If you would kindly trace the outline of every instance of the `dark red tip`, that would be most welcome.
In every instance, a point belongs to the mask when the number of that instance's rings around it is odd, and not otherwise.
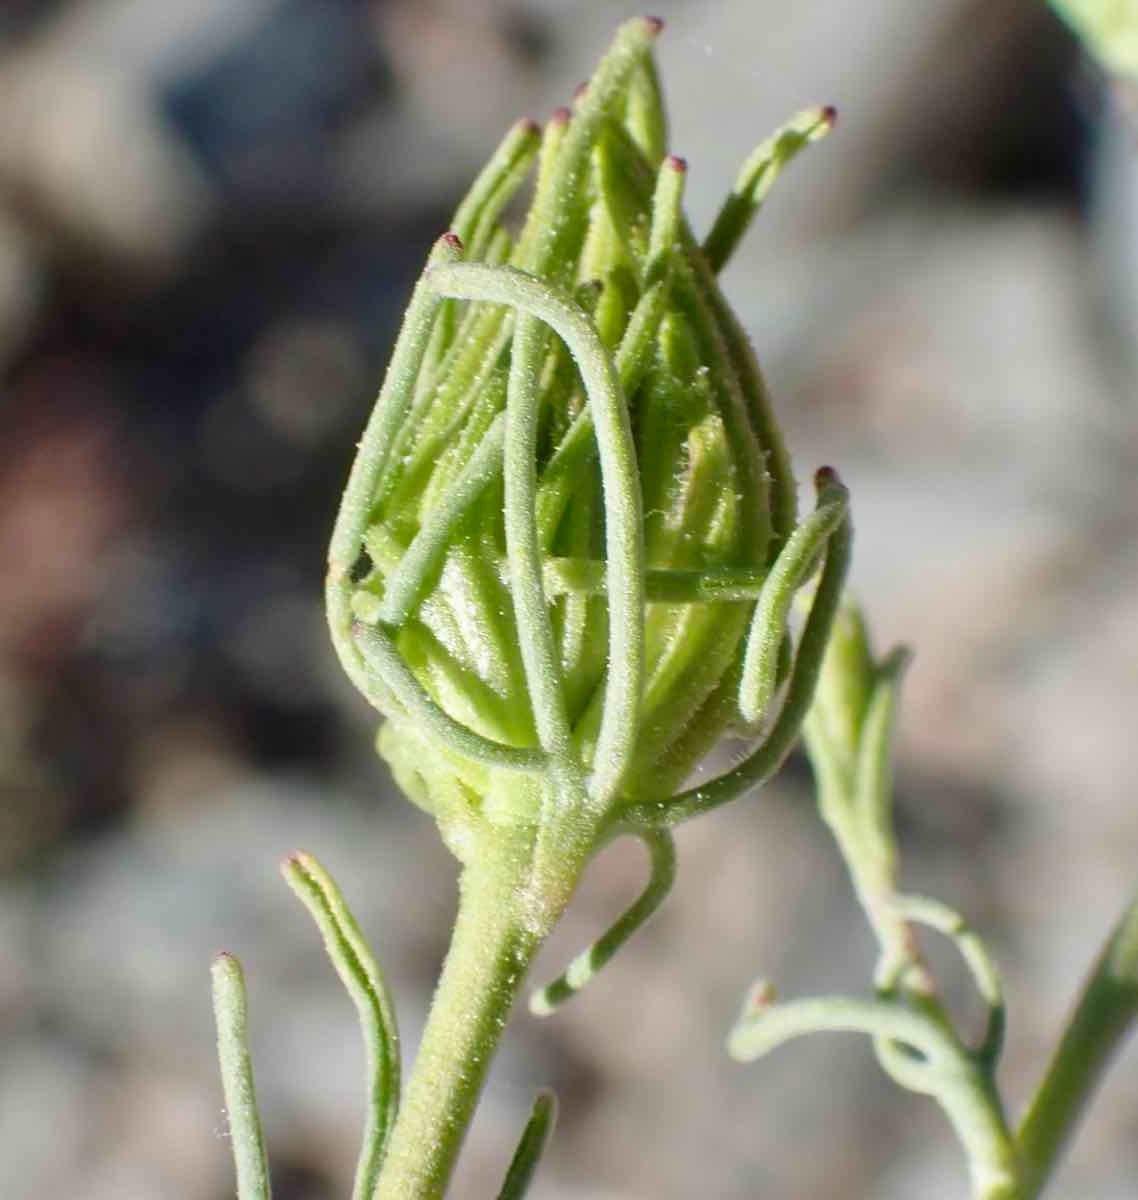
[[[688,165],[685,158],[675,155],[669,155],[665,161],[665,165],[670,169],[678,173],[685,173]]]
[[[571,109],[567,106],[561,106],[554,110],[550,117],[550,124],[557,126],[563,126],[568,124],[572,117]]]
[[[838,115],[838,111],[836,107],[832,105],[827,105],[822,108],[822,120],[830,129],[835,125]]]
[[[532,134],[536,134],[540,133],[540,124],[532,118],[526,117],[518,121],[517,126],[520,130]]]
[[[748,995],[745,1007],[747,1015],[754,1016],[773,1006],[775,998],[774,989],[768,981],[758,981],[752,987]]]
[[[448,232],[442,235],[442,241],[446,244],[456,249],[460,252],[464,250],[464,246],[460,237],[453,232]]]
[[[664,27],[664,20],[655,16],[645,16],[643,20],[653,34],[659,34]]]
[[[841,485],[841,480],[837,471],[832,466],[823,466],[818,469],[815,474],[815,485],[819,490],[828,485]]]

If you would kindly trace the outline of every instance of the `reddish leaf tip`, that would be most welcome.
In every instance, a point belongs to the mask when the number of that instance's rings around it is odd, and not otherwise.
[[[829,128],[833,127],[837,121],[838,111],[836,107],[832,105],[825,105],[822,109],[821,115],[823,123]]]
[[[586,79],[577,84],[573,96],[574,101],[579,101],[587,92],[589,85],[589,80]]]
[[[665,164],[669,169],[682,174],[686,172],[688,164],[685,158],[675,155],[669,155],[665,160]]]
[[[747,997],[745,1005],[745,1011],[748,1016],[755,1016],[774,1005],[776,996],[775,989],[769,981],[760,980],[753,985]]]
[[[540,125],[534,118],[526,117],[521,119],[517,122],[517,126],[520,131],[531,134],[540,134]]]
[[[646,15],[643,19],[645,24],[653,35],[658,35],[663,29],[665,23],[662,18],[656,16]]]
[[[841,485],[841,479],[836,469],[831,466],[822,466],[815,472],[815,484],[816,488],[820,489],[828,485]]]
[[[442,235],[441,241],[461,252],[464,250],[464,245],[460,237],[453,232],[447,232]],[[356,629],[353,625],[353,633]]]
[[[571,109],[567,106],[560,106],[553,111],[550,117],[550,125],[561,126],[567,125],[570,121],[572,116]]]

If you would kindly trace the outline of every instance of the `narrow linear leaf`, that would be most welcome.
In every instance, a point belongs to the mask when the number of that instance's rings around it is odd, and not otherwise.
[[[437,571],[450,547],[454,528],[500,472],[506,418],[500,413],[491,424],[474,453],[440,504],[434,507],[395,568],[387,578],[384,596],[376,614],[384,624],[397,627],[404,623],[422,598],[432,574]]]
[[[848,513],[827,542],[825,563],[798,644],[783,704],[769,734],[741,764],[708,783],[695,786],[666,799],[640,801],[621,811],[620,818],[629,824],[651,828],[671,827],[734,800],[770,777],[789,753],[813,698],[834,619],[838,611],[851,556],[852,534]]]
[[[859,735],[854,802],[862,829],[891,847],[894,840],[892,806],[893,781],[891,744],[895,726],[900,684],[911,657],[909,650],[898,646],[876,668],[874,684],[867,703]]]
[[[511,351],[504,446],[504,533],[517,622],[518,639],[536,729],[542,748],[568,771],[579,768],[566,704],[563,673],[542,582],[542,552],[538,535],[536,513],[536,450],[540,399],[539,376],[546,345],[546,330],[538,319],[528,314],[520,316]]]
[[[849,498],[846,489],[828,476],[822,476],[816,509],[799,527],[785,544],[767,578],[755,609],[748,638],[739,693],[740,714],[747,724],[759,722],[774,695],[777,681],[779,653],[785,634],[786,625],[795,594],[807,579],[825,545],[847,515]]]
[[[557,1103],[555,1093],[544,1089],[538,1096],[507,1173],[497,1200],[521,1200],[526,1194],[555,1126],[557,1114]]]
[[[674,882],[676,873],[676,854],[673,840],[668,832],[658,831],[638,834],[648,850],[650,857],[650,878],[641,895],[602,936],[575,958],[561,976],[532,995],[530,1001],[530,1011],[539,1016],[549,1015],[579,992],[612,958],[640,927],[645,924],[665,900]]]
[[[449,228],[464,244],[468,258],[475,261],[488,258],[500,232],[495,225],[506,205],[524,182],[536,156],[541,139],[541,128],[530,119],[522,119],[510,129],[453,214]],[[418,388],[435,379],[440,365],[455,339],[459,324],[457,302],[445,300],[436,317],[422,368]],[[499,254],[502,248],[499,242],[494,251]]]
[[[227,952],[215,957],[211,967],[213,1009],[217,1031],[218,1053],[237,1180],[238,1200],[269,1200],[271,1193],[267,1156],[256,1099],[252,1065],[247,1042],[247,1001],[243,972],[239,961]]]
[[[605,545],[609,576],[609,671],[590,793],[595,804],[602,805],[617,794],[634,756],[644,672],[644,615],[642,518],[636,460],[627,407],[615,365],[587,316],[562,290],[517,269],[458,263],[440,267],[429,276],[427,286],[447,296],[506,304],[550,326],[567,345],[577,365],[588,397],[598,446],[605,506]],[[509,432],[506,455],[509,462]]]
[[[900,895],[893,898],[892,905],[905,920],[926,926],[941,933],[953,942],[965,963],[976,987],[987,1008],[987,1026],[975,1055],[978,1059],[992,1069],[996,1066],[1002,1049],[1006,1025],[1006,1009],[1000,972],[984,940],[967,923],[962,915],[944,903],[928,897],[909,895]]]
[[[787,1042],[806,1035],[825,1032],[860,1033],[905,1044],[918,1051],[928,1063],[952,1063],[959,1055],[959,1048],[946,1031],[930,1018],[889,1000],[842,996],[807,998],[776,1004],[770,984],[761,981],[752,988],[739,1018],[728,1039],[728,1050],[732,1057],[743,1062],[755,1061]]]
[[[547,758],[541,750],[513,747],[485,738],[456,721],[435,702],[414,676],[386,631],[356,622],[351,626],[351,634],[367,670],[374,672],[380,682],[388,688],[401,705],[432,734],[456,752],[474,760],[506,769],[534,773],[543,771]]]
[[[667,144],[667,121],[658,77],[653,60],[647,57],[632,76],[629,85],[625,123],[631,136],[650,164],[658,163],[665,153]]]
[[[297,853],[281,866],[286,882],[310,912],[321,933],[328,956],[357,1009],[366,1050],[368,1074],[367,1114],[353,1192],[354,1200],[371,1200],[378,1178],[386,1143],[398,1111],[400,1092],[400,1054],[395,1012],[386,983],[359,927],[338,888],[323,866],[312,855]]]
[[[1093,969],[1018,1132],[1017,1143],[1024,1165],[1026,1183],[1024,1200],[1031,1200],[1041,1192],[1115,1052],[1138,1020],[1138,898],[1125,911]]]
[[[530,119],[522,119],[509,130],[455,212],[450,226],[467,246],[472,260],[480,259],[492,235],[494,225],[506,205],[525,180],[537,155],[541,140],[541,128]]]
[[[827,106],[801,110],[773,135],[757,147],[742,165],[732,191],[724,203],[703,246],[707,261],[713,272],[718,273],[727,262],[769,193],[782,170],[803,148],[825,136],[834,125],[837,110]]]
[[[747,603],[755,600],[761,592],[767,573],[763,570],[747,567],[683,568],[649,568],[645,572],[645,595],[647,603],[686,604],[727,603]],[[547,557],[544,561],[544,581],[547,594],[551,597],[565,594],[604,595],[607,587],[605,562],[600,559],[564,557]]]
[[[538,524],[543,546],[548,548],[557,529],[575,482],[575,473],[591,460],[596,451],[591,408],[586,405],[574,420],[543,472],[537,495]],[[644,291],[631,315],[615,356],[616,368],[623,394],[627,397],[633,395],[643,379],[655,350],[657,333],[666,308],[670,284],[670,273]]]
[[[650,231],[648,254],[649,265],[648,274],[649,281],[662,276],[667,267],[671,253],[679,238],[682,225],[682,206],[687,167],[685,160],[676,156],[670,156],[665,159],[658,172],[652,203],[652,219]]]
[[[326,592],[327,615],[333,643],[344,670],[355,685],[374,706],[381,707],[384,699],[383,689],[376,690],[351,635],[353,586],[351,574],[364,543],[373,497],[387,465],[394,438],[414,398],[416,380],[428,350],[431,328],[442,299],[424,286],[421,278],[409,304],[381,390],[364,432],[342,498],[329,547]],[[458,236],[448,233],[436,241],[428,258],[428,267],[458,260],[464,251]]]
[[[775,1004],[769,985],[761,985],[752,994],[728,1039],[729,1054],[741,1061],[752,1062],[791,1040],[813,1033],[832,1032],[863,1033],[880,1045],[890,1046],[899,1072],[905,1071],[903,1055],[911,1048],[919,1056],[910,1061],[915,1089],[933,1096],[951,1122],[968,1160],[974,1200],[1020,1200],[1017,1155],[999,1103],[994,1099],[990,1076],[958,1042],[950,1029],[937,1017],[887,998],[832,997],[810,998]]]

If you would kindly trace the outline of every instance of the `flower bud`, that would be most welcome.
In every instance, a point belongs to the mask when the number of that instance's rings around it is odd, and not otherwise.
[[[799,564],[773,629],[755,630],[756,600],[797,526],[794,478],[752,351],[714,278],[785,161],[830,127],[832,109],[803,112],[748,160],[704,248],[695,240],[680,210],[687,164],[665,153],[665,123],[650,51],[660,22],[642,18],[625,25],[571,109],[558,109],[542,131],[527,121],[511,130],[457,211],[418,285],[348,487],[330,553],[329,606],[333,635],[348,673],[387,718],[378,745],[404,791],[436,816],[457,853],[476,822],[536,823],[550,784],[597,811],[670,796],[725,731],[742,721],[738,697],[747,653],[784,647],[789,596],[817,564],[824,539]],[[528,215],[512,233],[508,206],[537,160]]]

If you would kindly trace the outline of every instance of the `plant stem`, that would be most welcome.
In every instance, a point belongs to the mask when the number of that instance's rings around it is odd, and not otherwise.
[[[461,878],[459,907],[454,932],[417,1057],[396,1122],[375,1193],[376,1200],[436,1200],[443,1195],[460,1150],[497,1045],[534,954],[548,930],[548,923],[535,921],[527,890],[530,868],[529,845],[522,839],[495,848],[466,867]]]
[[[979,1066],[973,1065],[960,1078],[958,1087],[947,1088],[936,1096],[953,1126],[968,1158],[973,1200],[1026,1200],[1020,1182],[1020,1172],[1013,1138],[1004,1120],[1001,1103],[993,1085]]]
[[[1113,1053],[1138,1016],[1138,898],[1125,912],[1094,968],[1052,1060],[1021,1125],[1017,1138],[1024,1179],[1022,1200],[1032,1200],[1041,1193]]]

